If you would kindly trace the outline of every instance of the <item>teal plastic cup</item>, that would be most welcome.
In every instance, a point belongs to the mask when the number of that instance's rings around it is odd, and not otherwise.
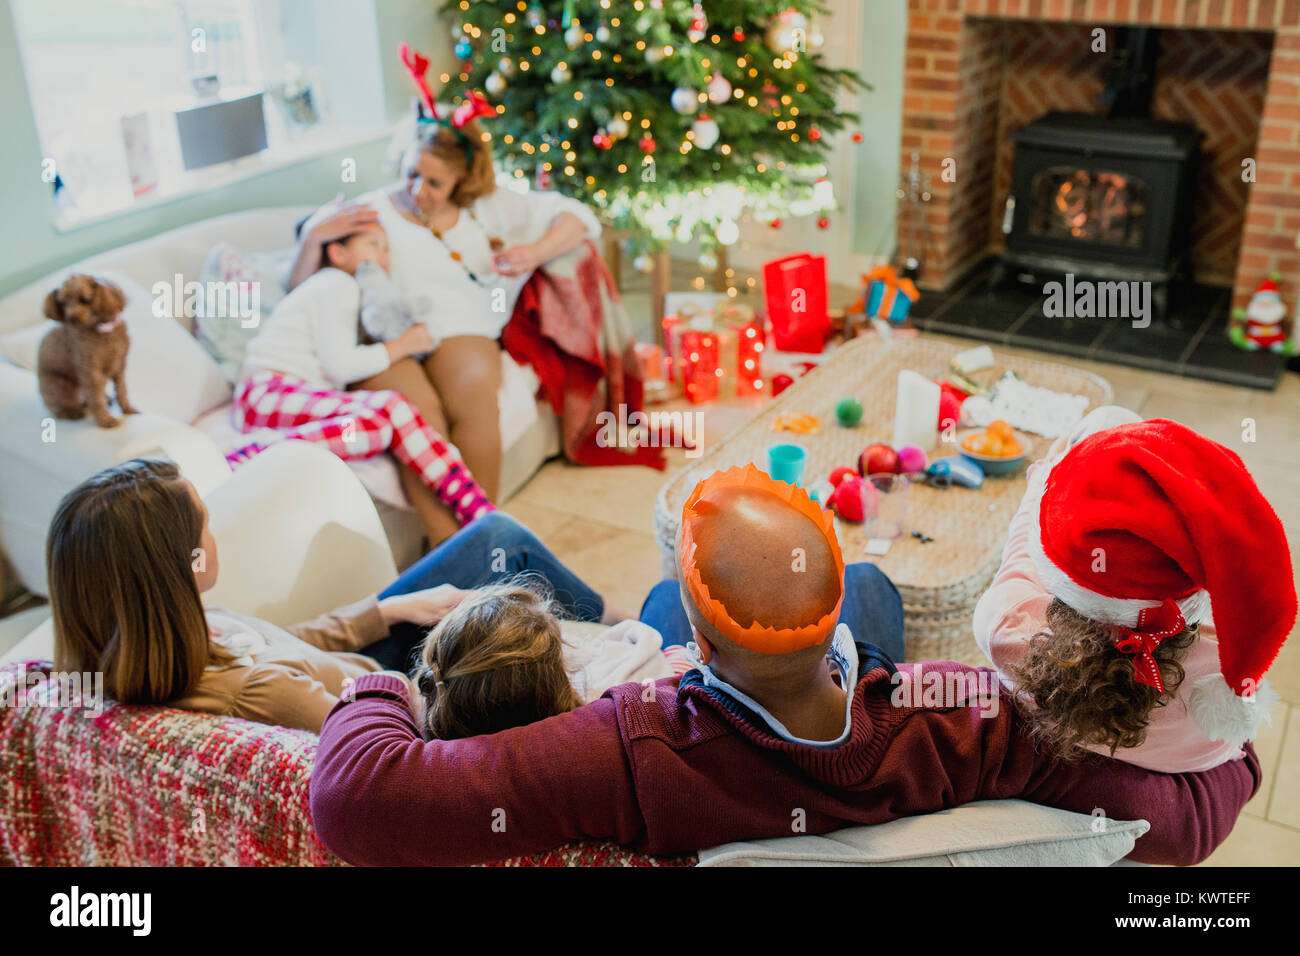
[[[774,479],[784,481],[793,485],[799,485],[804,471],[808,455],[804,448],[793,444],[779,444],[768,448],[768,474]]]

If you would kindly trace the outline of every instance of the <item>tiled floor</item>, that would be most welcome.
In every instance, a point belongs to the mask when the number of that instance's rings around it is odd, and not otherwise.
[[[551,462],[505,508],[535,529],[562,559],[617,606],[633,613],[660,574],[660,553],[653,536],[653,502],[659,487],[685,460],[683,451],[668,451],[669,469],[663,473],[640,467],[596,469]],[[1285,524],[1295,554],[1300,529],[1300,376],[1287,373],[1274,393],[1211,383],[1107,364],[1061,358],[1110,380],[1117,402],[1150,417],[1174,417],[1240,453]],[[1265,782],[1224,845],[1207,861],[1213,865],[1300,865],[1300,638],[1294,632],[1269,675],[1285,701],[1257,745],[1265,771]],[[705,408],[705,441],[719,438],[747,420],[754,410],[725,404]],[[648,303],[634,290],[625,295],[635,323],[648,330]],[[1242,440],[1250,419],[1254,424],[1254,442]],[[1001,349],[1009,354],[1034,354],[1015,349]]]

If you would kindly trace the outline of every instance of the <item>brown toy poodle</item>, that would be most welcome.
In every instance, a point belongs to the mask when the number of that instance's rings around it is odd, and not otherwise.
[[[125,305],[125,297],[118,287],[85,274],[74,274],[47,296],[44,306],[45,316],[64,324],[49,331],[42,340],[38,351],[37,372],[41,396],[48,409],[59,419],[82,419],[90,410],[99,426],[108,428],[118,426],[122,420],[110,414],[106,390],[109,380],[113,383],[118,404],[124,414],[136,414],[127,397],[125,371],[129,337],[120,313]]]

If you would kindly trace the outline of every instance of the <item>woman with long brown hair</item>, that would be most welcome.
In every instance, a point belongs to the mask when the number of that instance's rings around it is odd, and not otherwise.
[[[624,615],[607,610],[603,598],[562,565],[528,529],[499,511],[480,518],[422,558],[383,591],[313,620],[283,629],[259,619],[203,605],[201,595],[216,584],[220,566],[217,545],[208,526],[207,511],[194,488],[171,462],[136,459],[100,472],[69,492],[54,515],[47,541],[47,566],[58,669],[104,673],[105,692],[121,703],[166,705],[315,731],[353,679],[385,668],[407,674],[429,629],[467,598],[477,607],[480,592],[524,577],[539,595],[530,607],[551,616],[536,641],[520,650],[521,628],[502,625],[500,666],[541,656],[557,627],[554,614],[570,621],[615,623]],[[610,629],[601,668],[585,667],[607,684],[669,673],[657,632],[631,620]],[[509,689],[523,671],[516,669],[502,678]],[[560,703],[571,705],[577,681]]]

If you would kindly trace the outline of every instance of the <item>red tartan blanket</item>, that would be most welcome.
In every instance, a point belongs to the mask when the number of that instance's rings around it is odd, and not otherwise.
[[[542,391],[561,420],[563,452],[571,462],[589,465],[646,465],[662,470],[667,464],[659,447],[619,448],[599,445],[597,416],[604,411],[627,416],[643,409],[643,389],[630,326],[613,280],[594,243],[588,241],[573,252],[557,258],[533,274],[523,288],[513,314],[502,334],[502,345],[516,361],[532,365],[542,383]]]
[[[318,738],[310,733],[164,707],[126,706],[107,701],[98,716],[58,699],[35,687],[29,698],[27,674],[48,674],[47,662],[33,662],[0,667],[0,864],[61,866],[114,865],[344,865],[317,839],[309,812],[308,786]],[[662,859],[640,855],[613,844],[571,844],[545,853],[502,861],[495,866],[633,866],[694,865],[694,857]]]

